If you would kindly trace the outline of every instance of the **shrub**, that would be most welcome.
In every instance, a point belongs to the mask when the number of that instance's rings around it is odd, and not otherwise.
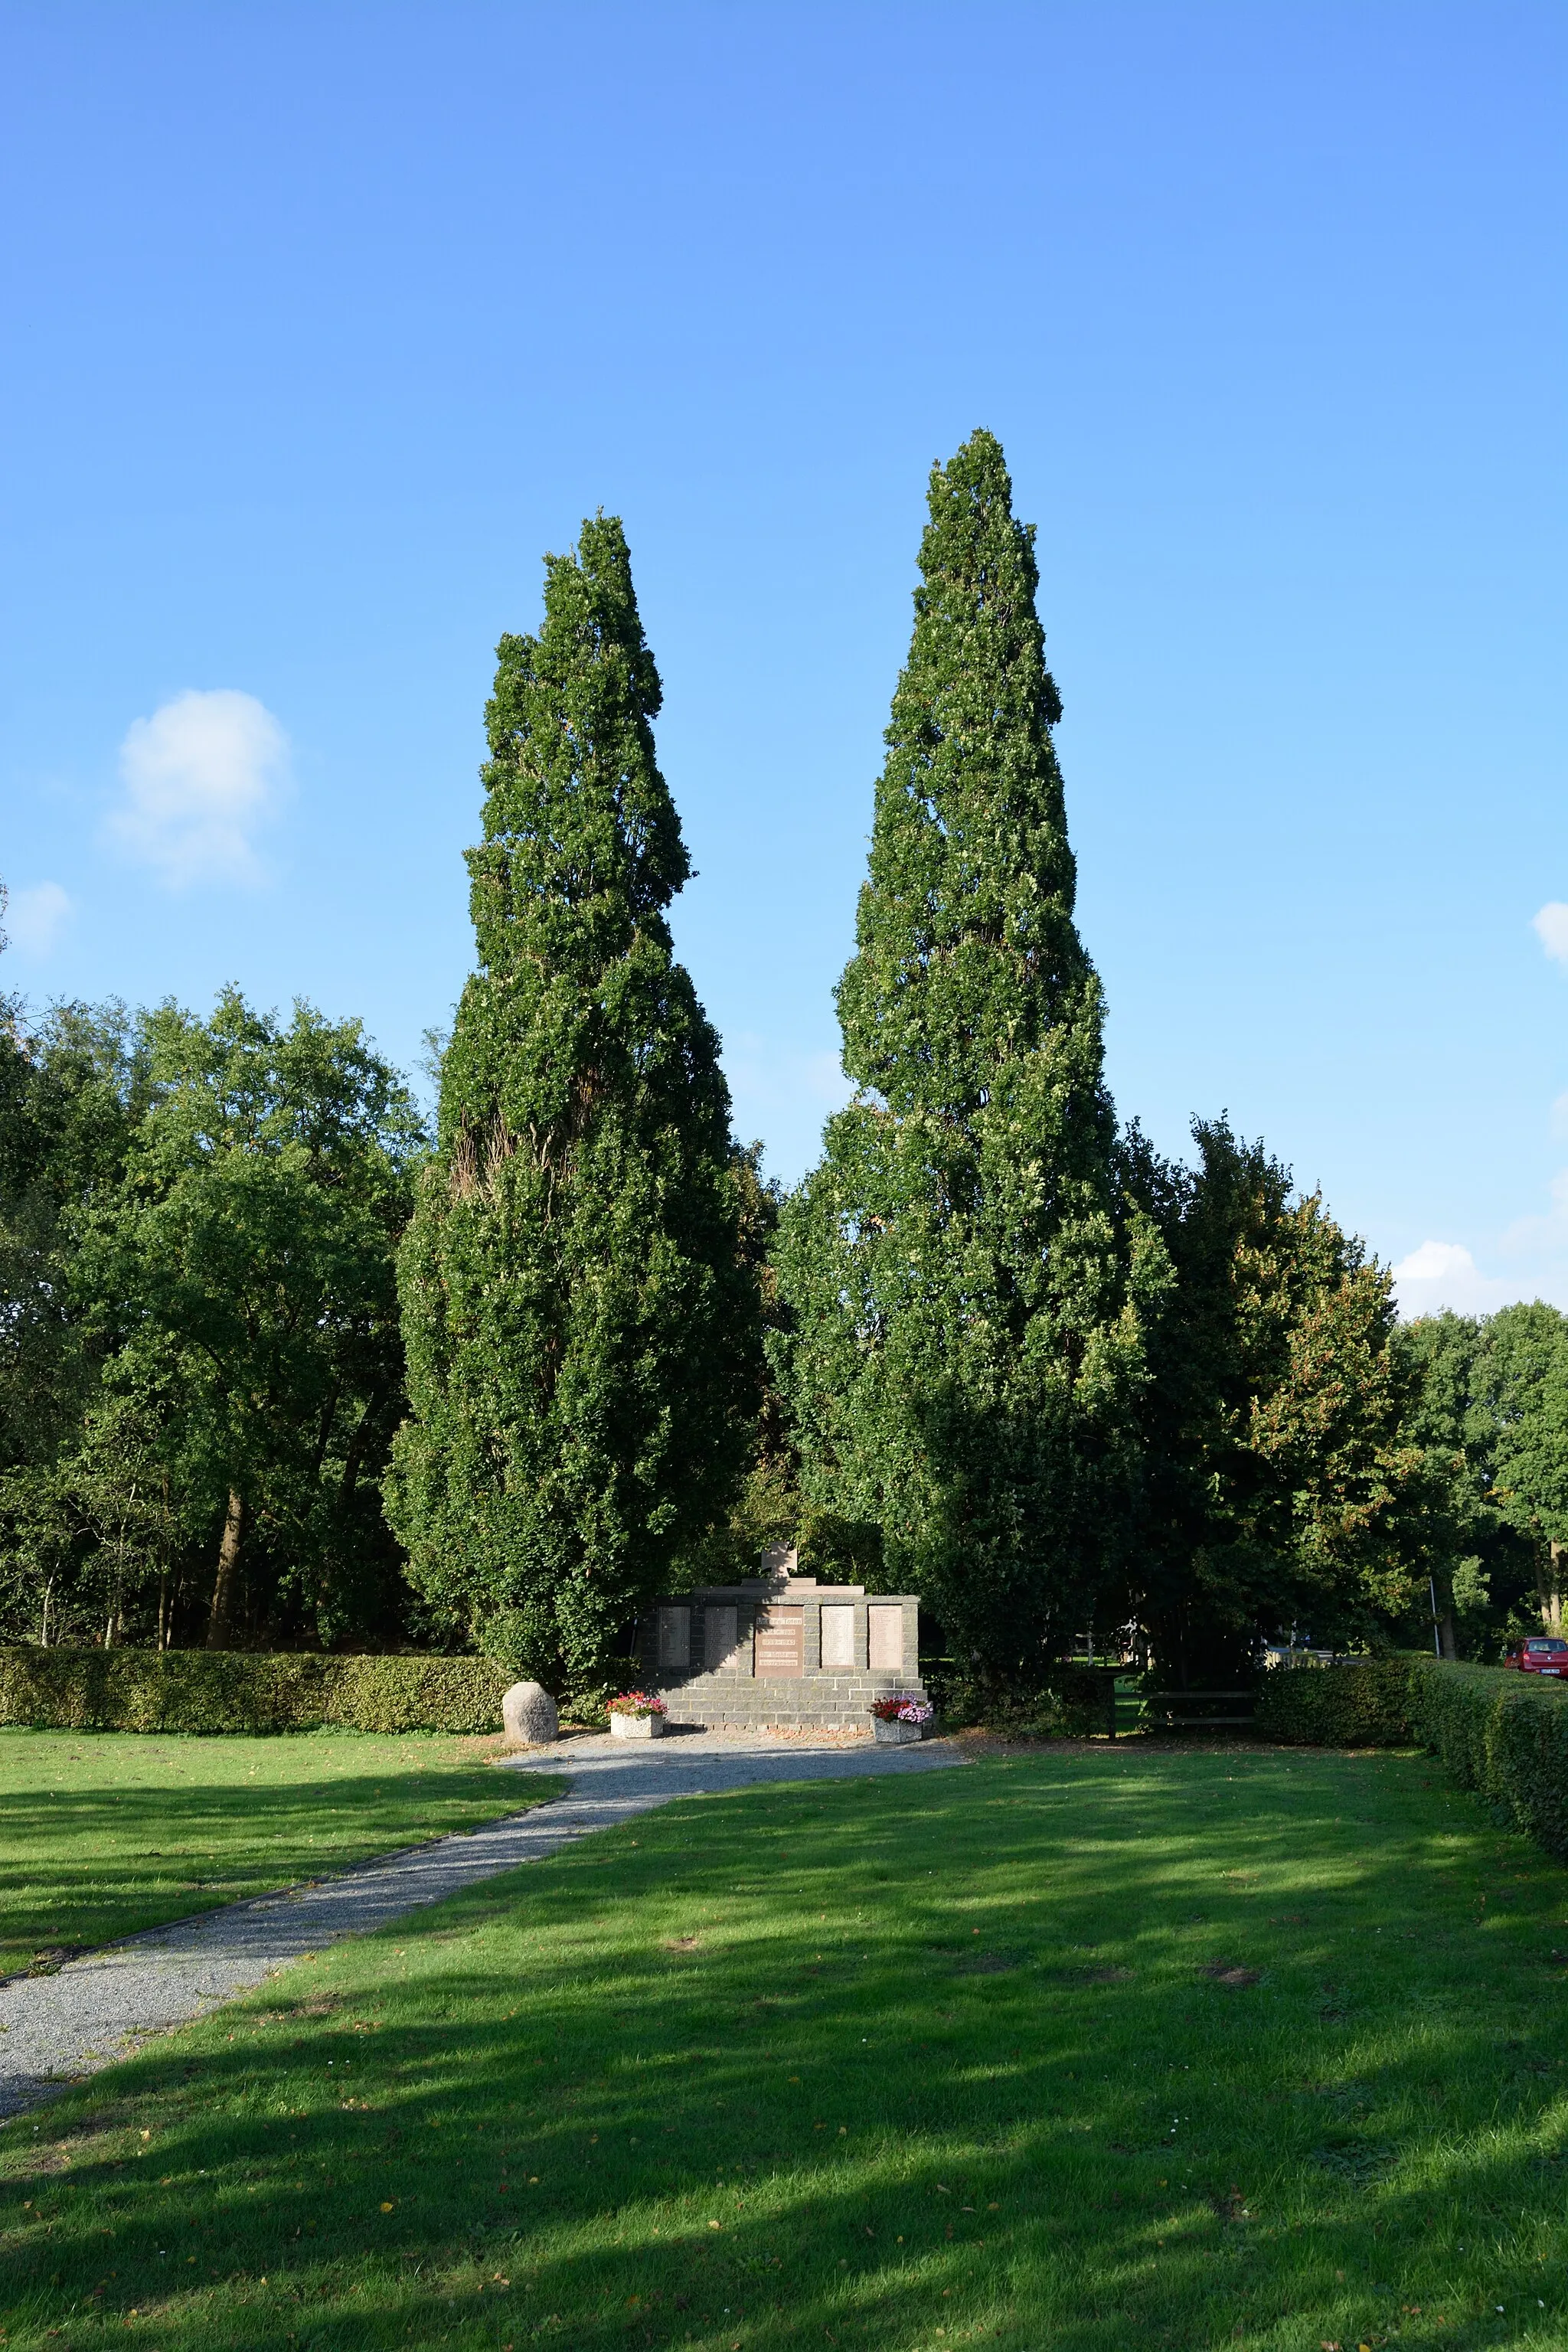
[[[486,1733],[500,1729],[500,1698],[510,1677],[486,1658],[395,1656],[16,1648],[0,1651],[0,1724],[43,1728],[179,1733],[269,1733],[337,1727],[373,1732]]]
[[[1501,1822],[1522,1831],[1555,1856],[1568,1859],[1568,1688],[1513,1672],[1408,1654],[1355,1661],[1322,1669],[1276,1670],[1263,1683],[1255,1720],[1261,1734],[1287,1743],[1342,1746],[1397,1745],[1413,1738],[1435,1752],[1459,1783],[1483,1796]]]
[[[1258,1735],[1282,1743],[1355,1748],[1409,1744],[1416,1736],[1409,1714],[1411,1677],[1425,1663],[1405,1653],[1388,1656],[1359,1658],[1323,1667],[1275,1668],[1266,1675],[1258,1689],[1253,1725]]]
[[[1458,1781],[1484,1797],[1501,1819],[1529,1834],[1550,1853],[1568,1859],[1568,1688],[1501,1669],[1452,1664],[1418,1668],[1410,1678],[1410,1713],[1417,1737],[1438,1755]]]
[[[1115,1725],[1117,1668],[1066,1665],[1058,1667],[1052,1675],[1050,1688],[1061,1714],[1063,1731],[1071,1737],[1086,1737],[1113,1733]]]
[[[1083,1738],[1110,1733],[1114,1724],[1116,1669],[1060,1664],[1052,1669],[1047,1682],[1037,1688],[1002,1692],[956,1668],[931,1667],[922,1675],[945,1725],[952,1727],[979,1727],[1000,1736],[1042,1738],[1062,1737]]]
[[[479,1638],[482,1654],[505,1674],[508,1683],[531,1678],[531,1663],[534,1654],[531,1633],[531,1621],[527,1611],[505,1608],[495,1612],[487,1621]]]

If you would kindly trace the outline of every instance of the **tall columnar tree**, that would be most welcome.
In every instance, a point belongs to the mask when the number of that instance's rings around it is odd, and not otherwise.
[[[482,845],[468,853],[478,955],[442,1065],[437,1148],[425,1173],[399,1269],[413,1415],[398,1436],[388,1507],[417,1585],[450,1622],[480,1633],[505,1612],[508,1654],[549,1682],[592,1676],[637,1604],[660,1587],[676,1555],[728,1507],[745,1456],[759,1366],[757,1286],[741,1251],[740,1199],[716,1038],[673,951],[665,910],[690,871],[677,814],[656,760],[651,726],[662,692],[638,616],[622,524],[603,517],[584,524],[576,553],[546,559],[545,618],[538,636],[504,636],[490,704]]]
[[[1144,1372],[1140,1300],[1161,1282],[1161,1255],[1140,1221],[1122,1217],[1113,1178],[1115,1115],[1103,1080],[1100,986],[1074,925],[1075,869],[1051,730],[1061,712],[1037,614],[1033,530],[1015,520],[1002,448],[980,431],[931,478],[910,653],[895,694],[853,958],[837,992],[846,1069],[858,1093],[826,1129],[824,1159],[785,1212],[778,1260],[794,1327],[778,1350],[801,1433],[808,1494],[847,1517],[879,1522],[888,1572],[921,1585],[955,1646],[989,1675],[1037,1675],[1119,1570],[1134,1470],[1130,1410]]]

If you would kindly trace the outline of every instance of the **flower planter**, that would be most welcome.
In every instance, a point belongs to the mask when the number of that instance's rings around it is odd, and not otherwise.
[[[924,1736],[926,1726],[897,1719],[885,1719],[878,1717],[873,1719],[875,1741],[879,1744],[900,1745],[919,1742]]]
[[[661,1715],[635,1716],[622,1713],[612,1713],[609,1718],[612,1737],[623,1739],[648,1739],[663,1737],[667,1719]]]

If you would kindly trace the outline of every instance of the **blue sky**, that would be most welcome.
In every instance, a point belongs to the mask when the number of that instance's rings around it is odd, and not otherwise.
[[[1086,937],[1109,995],[1108,1068],[1120,1108],[1174,1151],[1194,1110],[1262,1135],[1401,1276],[1406,1307],[1568,1295],[1568,806],[1563,791],[1565,13],[1553,5],[85,5],[0,8],[4,485],[0,870],[13,891],[4,981],[28,994],[207,1002],[231,978],[261,1002],[355,1013],[405,1066],[458,995],[471,953],[461,849],[476,834],[481,714],[498,634],[536,623],[541,562],[598,505],[623,514],[666,699],[659,747],[700,873],[676,908],[677,940],[723,1038],[739,1126],[793,1179],[841,1093],[830,990],[849,949],[883,723],[907,632],[927,468],[982,422],[1000,435],[1037,543]]]

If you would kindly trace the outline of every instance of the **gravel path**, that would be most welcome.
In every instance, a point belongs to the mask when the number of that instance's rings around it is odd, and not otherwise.
[[[943,1740],[900,1748],[690,1733],[642,1745],[590,1737],[505,1761],[504,1769],[570,1779],[566,1795],[476,1830],[369,1861],[342,1874],[157,1927],[63,1965],[55,1974],[0,1984],[0,2121],[133,2053],[148,2036],[175,2027],[257,1986],[278,1969],[348,1935],[367,1933],[473,1884],[525,1863],[545,1859],[571,1841],[674,1800],[763,1783],[918,1772],[961,1763],[961,1751]]]

